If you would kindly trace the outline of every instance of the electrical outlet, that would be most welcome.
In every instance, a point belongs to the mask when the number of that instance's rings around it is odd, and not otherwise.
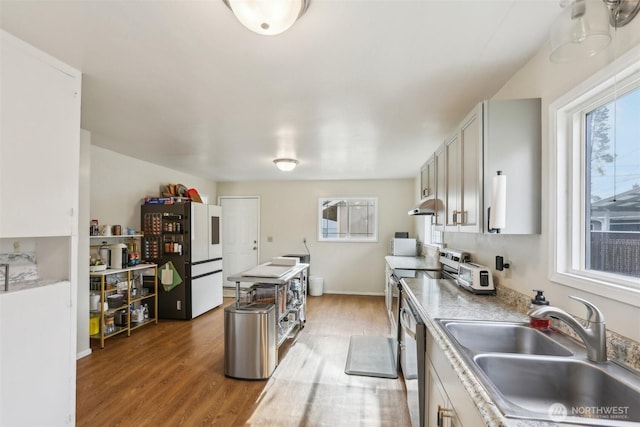
[[[177,303],[177,310],[181,310],[181,300],[178,300]]]
[[[13,249],[14,253],[16,253],[20,252],[20,243],[19,241],[15,241],[13,244]]]
[[[307,244],[305,243],[307,243],[307,238],[305,237],[303,237],[303,243]]]

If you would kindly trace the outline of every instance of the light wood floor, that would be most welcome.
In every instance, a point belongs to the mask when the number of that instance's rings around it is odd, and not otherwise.
[[[159,324],[134,331],[131,337],[120,336],[107,340],[104,349],[94,348],[92,354],[77,361],[77,408],[76,421],[78,426],[243,426],[405,426],[410,425],[402,379],[388,379],[346,375],[344,370],[350,335],[387,336],[389,331],[383,297],[326,295],[308,298],[307,326],[280,349],[280,363],[269,380],[259,381],[238,380],[224,377],[224,330],[223,307],[219,307],[190,322],[161,320]],[[225,298],[225,306],[233,301]]]

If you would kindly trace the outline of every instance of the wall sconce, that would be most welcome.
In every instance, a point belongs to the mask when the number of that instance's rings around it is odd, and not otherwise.
[[[290,158],[278,158],[273,161],[278,168],[282,171],[289,172],[287,171],[292,171],[296,166],[298,164],[298,160]]]
[[[304,14],[310,4],[310,0],[222,0],[225,4],[242,24],[250,30],[261,35],[274,35],[279,34],[287,30],[295,23],[298,18]]]
[[[557,63],[568,62],[582,58],[593,56],[608,46],[611,40],[610,25],[617,28],[626,25],[635,17],[640,9],[640,0],[564,0],[560,2],[564,9],[552,26],[550,38],[551,42],[550,61]]]

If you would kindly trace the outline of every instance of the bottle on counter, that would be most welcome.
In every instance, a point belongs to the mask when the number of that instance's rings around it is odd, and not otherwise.
[[[534,328],[542,331],[546,331],[550,330],[551,320],[547,318],[542,318],[530,317],[530,325]],[[536,293],[535,297],[531,301],[530,309],[533,309],[539,306],[549,305],[549,301],[547,301],[543,294],[543,290],[534,290]]]

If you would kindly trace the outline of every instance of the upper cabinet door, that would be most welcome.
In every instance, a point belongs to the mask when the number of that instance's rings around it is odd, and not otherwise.
[[[482,112],[482,104],[480,104],[463,120],[460,130],[459,153],[461,166],[459,175],[460,193],[459,231],[472,232],[482,232],[482,210],[481,206],[483,191],[483,167]]]
[[[461,183],[460,144],[459,132],[457,132],[445,142],[445,188],[446,186],[445,201],[446,216],[445,223],[445,231],[458,231],[458,225],[462,219],[460,183]]]
[[[418,199],[433,198],[435,194],[435,157],[433,154],[422,167],[421,170],[421,192]]]
[[[68,236],[74,234],[78,207],[80,114],[80,73],[6,33],[1,32],[1,60],[0,170],[0,237]]]
[[[506,176],[506,208],[505,213],[506,225],[500,234],[541,234],[541,98],[502,100],[484,101],[484,124],[483,128],[484,140],[484,213],[491,204],[491,191],[493,178],[499,170]],[[483,228],[487,230],[486,220]]]
[[[435,229],[439,231],[444,231],[444,229],[446,218],[446,208],[445,204],[446,196],[446,165],[445,146],[443,143],[436,151],[434,154],[435,166],[435,199],[436,213],[433,222]]]

